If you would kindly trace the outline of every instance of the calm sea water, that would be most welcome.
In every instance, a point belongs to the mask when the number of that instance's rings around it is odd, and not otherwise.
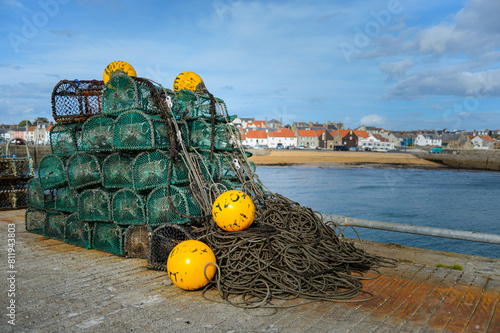
[[[258,166],[257,173],[264,184],[272,191],[280,194],[322,213],[374,220],[496,234],[500,234],[500,172],[445,170],[353,168],[269,167]],[[444,251],[500,258],[500,245],[455,240],[362,228],[355,228],[362,239]],[[347,237],[356,237],[354,232],[346,231]]]

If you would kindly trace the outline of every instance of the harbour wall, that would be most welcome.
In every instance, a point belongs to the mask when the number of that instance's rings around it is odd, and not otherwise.
[[[466,169],[487,170],[500,171],[500,150],[443,150],[443,152],[438,154],[422,153],[413,154],[420,158],[439,163],[454,168]]]

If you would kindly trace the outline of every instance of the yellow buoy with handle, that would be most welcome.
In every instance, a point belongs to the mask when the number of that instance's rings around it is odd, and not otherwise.
[[[255,215],[255,206],[250,196],[243,192],[238,190],[231,190],[223,193],[217,197],[212,207],[212,216],[219,227],[227,231],[242,231],[249,227],[253,222]]]
[[[197,290],[207,285],[214,276],[216,271],[216,259],[215,255],[208,245],[198,240],[187,240],[180,243],[172,249],[169,255],[167,263],[167,271],[172,282],[181,289],[188,290]]]
[[[121,71],[125,73],[129,76],[136,77],[136,72],[134,68],[128,63],[124,61],[115,61],[111,63],[105,68],[105,69],[103,73],[103,79],[105,85],[114,71]]]
[[[202,79],[199,75],[193,72],[187,71],[179,74],[175,79],[173,84],[173,88],[174,92],[181,91],[179,90],[185,89],[190,90],[194,92],[200,93],[204,93],[206,88]]]

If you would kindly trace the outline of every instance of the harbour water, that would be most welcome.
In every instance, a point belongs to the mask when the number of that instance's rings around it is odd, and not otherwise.
[[[467,171],[446,169],[434,170],[425,169],[359,168],[273,167],[258,166],[257,175],[268,188],[318,212],[364,219],[496,234],[500,234],[500,173],[484,171]],[[473,242],[361,228],[355,228],[361,239],[437,250],[496,258],[500,258],[500,245]],[[344,234],[349,237],[358,237],[349,227]]]

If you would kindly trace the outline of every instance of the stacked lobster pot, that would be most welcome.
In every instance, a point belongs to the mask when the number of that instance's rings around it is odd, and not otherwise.
[[[191,229],[210,214],[209,200],[202,200],[229,189],[240,189],[256,168],[247,161],[229,118],[223,101],[208,94],[198,94],[188,90],[173,91],[162,88],[143,78],[132,77],[122,72],[115,72],[105,84],[101,81],[61,81],[54,89],[52,100],[54,119],[58,122],[50,131],[51,153],[40,161],[38,168],[39,177],[29,182],[29,208],[26,213],[26,230],[87,248],[91,248],[115,254],[148,259],[152,267],[165,268],[169,252],[179,242],[191,238]],[[243,169],[239,165],[251,165]]]

